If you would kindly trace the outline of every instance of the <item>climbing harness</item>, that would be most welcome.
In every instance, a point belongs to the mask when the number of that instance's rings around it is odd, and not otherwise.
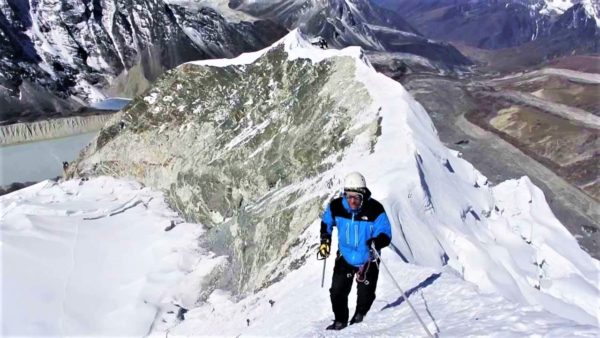
[[[365,285],[369,285],[369,281],[366,278],[367,273],[369,269],[371,262],[371,260],[370,260],[366,262],[368,263],[363,264],[356,273],[356,282],[359,283],[364,283]]]

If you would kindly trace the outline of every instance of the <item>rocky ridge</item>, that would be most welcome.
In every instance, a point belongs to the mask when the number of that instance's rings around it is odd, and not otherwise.
[[[227,250],[233,256],[231,269],[217,280],[236,290],[254,290],[273,282],[286,266],[275,264],[296,241],[306,225],[306,220],[316,218],[326,197],[306,185],[294,186],[301,178],[310,177],[311,185],[326,186],[323,175],[342,155],[355,137],[362,137],[367,146],[374,146],[378,130],[377,116],[362,120],[357,129],[348,130],[371,101],[365,89],[353,79],[354,59],[341,57],[314,64],[308,59],[289,60],[282,44],[271,49],[255,63],[224,66],[185,64],[166,74],[145,96],[136,98],[124,111],[118,113],[100,133],[81,157],[77,166],[79,174],[107,174],[119,176],[133,176],[145,184],[164,190],[173,206],[185,216],[211,228],[208,240],[217,251]]]

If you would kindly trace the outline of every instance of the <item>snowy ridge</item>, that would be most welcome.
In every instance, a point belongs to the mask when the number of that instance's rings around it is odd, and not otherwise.
[[[376,113],[382,117],[382,134],[378,140],[373,154],[365,155],[368,140],[355,140],[351,151],[323,179],[339,182],[347,171],[358,170],[365,173],[375,197],[382,201],[389,213],[395,230],[393,243],[410,262],[432,266],[450,265],[467,280],[476,283],[484,292],[498,292],[511,300],[543,306],[547,310],[581,323],[598,325],[597,309],[593,302],[600,299],[598,284],[599,263],[579,248],[575,240],[552,214],[541,191],[526,178],[490,187],[485,178],[471,165],[443,146],[437,137],[431,120],[422,107],[396,82],[376,72],[363,60],[361,50],[353,47],[340,50],[322,50],[309,44],[296,30],[274,45],[283,44],[289,59],[305,58],[315,62],[334,57],[353,57],[356,61],[356,79],[365,84],[373,100],[370,110],[355,119],[357,127]],[[202,61],[195,64],[221,67],[254,62],[267,50],[242,55],[234,60]],[[566,274],[561,270],[565,261],[572,262],[573,270]],[[572,283],[577,284],[580,292],[573,292]],[[511,201],[528,201],[516,206]],[[505,195],[512,198],[501,199],[497,197]]]
[[[340,50],[330,49],[322,50],[312,45],[307,39],[303,38],[298,29],[295,29],[287,35],[272,45],[256,52],[244,53],[234,58],[226,59],[214,59],[194,61],[186,63],[202,66],[225,67],[229,66],[249,64],[254,62],[266,53],[272,50],[278,46],[283,45],[285,50],[288,55],[288,59],[292,60],[300,58],[310,59],[314,63],[322,61],[324,59],[336,56],[348,56],[360,59],[367,63],[367,59],[362,57],[362,50],[358,47],[348,47]]]

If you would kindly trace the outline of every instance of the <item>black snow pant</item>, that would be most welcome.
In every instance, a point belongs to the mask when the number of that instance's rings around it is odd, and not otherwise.
[[[360,269],[347,263],[342,256],[337,256],[335,263],[330,293],[331,302],[336,321],[346,323],[348,322],[349,315],[348,302],[348,296],[351,290],[355,274]],[[366,277],[364,282],[357,282],[357,301],[356,312],[365,315],[369,310],[376,297],[375,292],[377,284],[379,270],[377,262],[371,262],[366,273]]]

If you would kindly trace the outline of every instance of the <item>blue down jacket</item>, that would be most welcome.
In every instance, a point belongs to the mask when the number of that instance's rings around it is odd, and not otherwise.
[[[382,205],[377,201],[367,196],[360,209],[356,210],[351,210],[347,200],[343,197],[335,198],[327,207],[322,217],[321,228],[321,239],[331,239],[332,231],[335,225],[338,229],[338,241],[339,251],[342,257],[350,264],[357,267],[361,266],[369,260],[370,256],[369,248],[366,242],[370,239],[374,239],[377,249],[387,246],[391,240],[391,227],[388,218]]]

